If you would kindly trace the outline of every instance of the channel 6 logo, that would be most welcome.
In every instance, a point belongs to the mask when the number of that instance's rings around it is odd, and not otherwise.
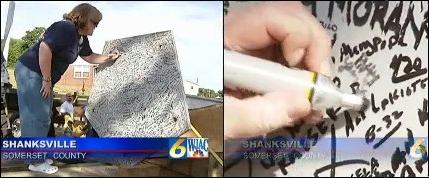
[[[175,159],[199,158],[208,158],[208,142],[207,138],[178,138],[176,139],[170,139],[169,142],[170,151],[169,152],[169,157]]]

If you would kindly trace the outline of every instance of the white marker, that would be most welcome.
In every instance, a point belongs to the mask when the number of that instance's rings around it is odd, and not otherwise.
[[[224,80],[226,85],[248,89],[262,94],[274,91],[283,91],[291,89],[300,89],[306,91],[307,98],[310,100],[313,109],[322,111],[328,108],[344,107],[355,110],[366,110],[369,104],[368,100],[360,96],[341,92],[328,77],[317,73],[303,70],[290,69],[278,63],[273,62],[255,57],[242,54],[234,51],[224,50]]]

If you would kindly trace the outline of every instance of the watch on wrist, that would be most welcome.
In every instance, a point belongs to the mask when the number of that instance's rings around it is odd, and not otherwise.
[[[49,77],[43,77],[43,79],[42,80],[46,82],[51,82],[51,78]]]

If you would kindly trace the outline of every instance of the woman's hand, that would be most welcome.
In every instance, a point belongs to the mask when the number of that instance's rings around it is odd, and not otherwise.
[[[331,52],[330,39],[329,35],[320,24],[302,4],[301,2],[279,2],[267,2],[231,10],[224,20],[224,48],[235,51],[280,63],[287,66],[300,68],[329,75],[330,67],[328,60]],[[307,98],[304,91],[289,91],[273,92],[262,95],[252,96],[252,93],[226,85],[224,102],[225,106],[224,114],[225,120],[224,135],[225,139],[252,137],[269,133],[274,130],[287,126],[291,126],[300,121],[304,121],[308,123],[316,123],[322,119],[321,113],[312,111],[311,104]]]
[[[51,96],[52,88],[52,83],[49,81],[47,81],[43,80],[42,82],[42,86],[40,92],[44,98],[47,98]]]
[[[108,55],[109,59],[109,61],[114,61],[119,58],[121,54],[119,52],[117,49],[112,50]]]
[[[100,54],[94,53],[88,56],[81,56],[82,58],[83,59],[89,63],[94,64],[101,64],[114,61],[118,59],[121,55],[119,51],[117,49],[113,49],[115,50],[109,51],[111,52],[107,55]]]

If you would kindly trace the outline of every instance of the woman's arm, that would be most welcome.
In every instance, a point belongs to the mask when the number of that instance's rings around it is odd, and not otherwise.
[[[52,53],[50,48],[46,43],[42,41],[40,44],[39,49],[39,64],[43,79],[42,83],[42,87],[40,92],[42,93],[42,96],[46,98],[50,96],[51,88],[52,88],[51,77],[51,69]]]
[[[100,64],[112,61],[117,59],[120,55],[118,51],[119,50],[113,50],[109,55],[105,55],[94,53],[88,56],[81,56],[83,59],[89,63],[94,64]]]
[[[43,78],[46,79],[51,78],[51,68],[52,54],[51,50],[48,45],[44,42],[43,41],[40,43],[39,52],[39,63]]]
[[[100,64],[111,61],[112,59],[112,57],[104,55],[93,53],[91,55],[87,56],[82,56],[83,59],[89,63],[94,64]]]

